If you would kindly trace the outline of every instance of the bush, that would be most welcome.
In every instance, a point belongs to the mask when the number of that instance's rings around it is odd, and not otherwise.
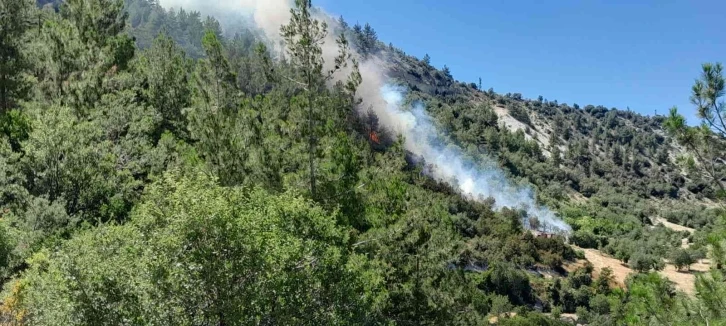
[[[483,280],[477,285],[482,291],[494,293],[508,297],[510,302],[516,305],[530,304],[534,303],[534,297],[530,283],[526,274],[520,270],[516,269],[511,265],[503,263],[497,263],[492,265],[490,269],[485,274]]]
[[[528,313],[524,314],[521,314],[511,318],[507,318],[499,320],[498,325],[507,326],[528,326],[532,325],[549,326],[566,326],[571,325],[562,321],[539,314],[533,313]]]
[[[526,109],[522,106],[518,104],[514,104],[509,106],[509,114],[515,119],[519,121],[528,125],[532,125],[531,120],[529,114]]]
[[[592,233],[588,231],[579,230],[579,231],[574,232],[570,238],[571,243],[583,248],[587,248],[598,249],[599,243],[597,237]]]
[[[257,190],[250,192],[219,187],[213,181],[203,178],[175,181],[168,177],[166,182],[150,187],[146,201],[139,206],[129,224],[101,227],[80,234],[64,244],[56,251],[44,250],[29,260],[30,268],[24,275],[23,305],[28,312],[30,325],[47,325],[196,324],[200,318],[221,325],[226,320],[241,324],[258,324],[262,316],[274,316],[273,324],[295,324],[304,314],[311,324],[347,324],[346,319],[354,317],[366,304],[360,300],[361,282],[341,248],[346,242],[346,231],[336,225],[336,218],[308,201],[291,194],[273,195]],[[263,264],[270,273],[258,273]]]
[[[600,294],[593,297],[590,301],[590,307],[591,311],[595,313],[600,315],[604,315],[609,314],[611,309],[609,301],[607,295]]]
[[[0,135],[4,135],[8,140],[12,147],[13,151],[17,151],[20,150],[20,143],[28,138],[28,136],[31,130],[31,121],[27,115],[18,110],[10,110],[10,111],[0,114]]]
[[[647,272],[651,270],[662,270],[665,266],[662,260],[655,256],[650,254],[646,254],[641,252],[637,252],[631,256],[628,262],[629,266],[633,269],[642,273]]]
[[[590,323],[590,319],[592,321],[591,314],[587,309],[587,308],[581,306],[576,308],[576,314],[578,317],[578,324],[586,325]]]
[[[514,307],[509,301],[508,296],[498,295],[492,295],[490,298],[490,307],[491,305],[490,314],[497,316],[507,313],[511,312]]]
[[[679,271],[685,267],[687,267],[690,271],[690,265],[695,264],[695,259],[689,250],[685,249],[677,249],[672,252],[670,257],[670,261]]]
[[[576,258],[579,259],[585,259],[585,254],[583,250],[576,250],[575,253]]]
[[[568,280],[571,287],[577,289],[583,286],[590,286],[592,283],[592,278],[590,274],[584,269],[578,269],[576,272],[568,276]]]

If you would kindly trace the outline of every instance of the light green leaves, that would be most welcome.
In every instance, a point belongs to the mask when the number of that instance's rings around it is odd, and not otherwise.
[[[178,179],[170,174],[151,188],[127,225],[104,227],[86,232],[71,240],[47,259],[34,263],[26,277],[28,283],[25,306],[30,313],[30,324],[55,325],[115,325],[122,324],[195,325],[206,322],[239,325],[266,323],[281,324],[344,324],[364,319],[368,298],[359,296],[360,283],[357,268],[348,268],[347,234],[335,224],[336,218],[291,193],[274,197],[258,190],[247,192],[239,188],[216,187],[214,180],[200,174],[195,177]]]

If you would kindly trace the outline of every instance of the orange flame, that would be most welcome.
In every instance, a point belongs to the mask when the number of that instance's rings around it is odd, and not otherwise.
[[[371,140],[372,141],[376,143],[376,144],[380,144],[380,141],[378,136],[376,132],[374,131],[370,131],[369,136]]]

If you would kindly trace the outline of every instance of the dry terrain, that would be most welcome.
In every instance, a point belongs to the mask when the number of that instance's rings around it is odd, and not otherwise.
[[[614,279],[618,286],[624,286],[625,278],[634,271],[617,259],[608,256],[595,249],[586,249],[576,248],[584,251],[586,260],[592,264],[594,268],[594,272],[599,275],[601,270],[607,267],[612,268]]]
[[[498,117],[500,122],[504,125],[505,128],[512,132],[515,132],[519,130],[525,130],[529,127],[525,123],[521,122],[510,116],[507,108],[498,105],[494,106],[494,110]],[[526,134],[526,138],[531,141],[532,137],[530,135]]]
[[[672,230],[681,232],[683,231],[691,233],[695,233],[695,229],[690,228],[676,224],[670,222],[663,218],[656,218],[656,223],[659,223],[668,228]]]
[[[608,256],[595,249],[586,249],[576,248],[584,251],[586,260],[593,264],[595,276],[599,274],[601,270],[609,266],[613,271],[613,276],[617,285],[624,286],[624,282],[628,275],[634,271],[620,261],[614,258]],[[694,294],[694,290],[695,273],[707,271],[709,267],[707,259],[692,265],[690,271],[677,271],[673,265],[667,264],[664,270],[659,272],[663,276],[667,278],[675,284],[676,288],[690,295]]]

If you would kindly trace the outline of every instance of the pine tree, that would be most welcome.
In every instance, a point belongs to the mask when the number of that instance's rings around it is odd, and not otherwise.
[[[345,21],[344,17],[341,14],[338,19],[338,23],[340,27],[343,31],[343,32],[347,32],[349,28],[349,24]]]
[[[697,80],[692,89],[691,101],[696,107],[697,114],[703,123],[700,127],[687,127],[686,119],[678,113],[677,108],[672,108],[669,116],[665,123],[666,129],[677,138],[679,142],[687,147],[698,159],[698,164],[703,175],[709,179],[719,192],[719,196],[726,198],[726,183],[722,180],[726,179],[726,174],[718,167],[719,155],[724,148],[719,138],[726,139],[726,105],[723,101],[726,81],[723,76],[723,66],[719,63],[713,64],[707,63],[702,66],[702,73],[701,78]]]
[[[363,54],[365,43],[363,28],[359,23],[357,23],[353,26],[352,31],[353,42],[360,53]]]
[[[557,168],[559,168],[562,163],[562,154],[559,145],[559,139],[556,134],[557,133],[553,133],[551,136],[550,141],[550,147],[551,157],[553,165]]]
[[[366,23],[363,30],[364,46],[364,52],[366,56],[371,54],[375,48],[377,44],[378,40],[377,34],[370,24]]]
[[[612,159],[615,164],[621,167],[624,163],[624,159],[623,155],[624,155],[619,144],[615,144],[612,149]]]
[[[0,0],[0,114],[16,106],[16,101],[25,98],[28,91],[28,84],[25,80],[22,74],[27,68],[27,62],[23,56],[21,48],[24,34],[31,24],[31,19],[30,14],[33,7],[33,2],[26,0]]]
[[[148,86],[142,91],[147,102],[161,114],[162,120],[157,132],[159,137],[163,131],[168,130],[182,138],[186,137],[186,118],[181,111],[191,105],[191,92],[189,86],[190,67],[191,63],[186,57],[184,53],[168,35],[161,34],[154,42],[151,48],[143,54],[139,61],[139,68],[142,77]]]
[[[314,19],[311,11],[312,5],[310,0],[296,0],[291,19],[288,25],[282,26],[281,33],[286,43],[288,55],[297,75],[286,78],[304,90],[306,99],[303,105],[307,120],[308,160],[311,197],[316,198],[316,167],[317,147],[320,135],[320,122],[322,118],[324,101],[320,100],[320,95],[324,93],[326,82],[332,79],[334,73],[347,66],[349,61],[353,63],[353,71],[344,86],[349,93],[353,94],[360,83],[360,75],[357,64],[349,50],[347,41],[344,34],[340,34],[336,42],[339,48],[339,53],[335,60],[332,70],[324,71],[324,60],[322,54],[322,47],[327,36],[327,24]],[[360,28],[357,24],[354,31]]]
[[[83,42],[96,45],[100,47],[104,46],[115,36],[122,32],[126,24],[128,13],[123,9],[124,1],[120,0],[66,0],[61,7],[61,12],[62,16],[74,24],[78,30]]]
[[[73,82],[78,79],[79,73],[84,67],[92,66],[88,57],[83,54],[87,51],[85,44],[81,41],[77,28],[66,20],[52,20],[45,23],[41,37],[42,49],[39,54],[39,61],[36,68],[39,72],[40,88],[48,101],[62,105],[78,103],[71,98]],[[90,88],[86,84],[85,90],[90,92]]]
[[[187,115],[190,122],[189,129],[192,137],[198,141],[197,147],[210,165],[220,177],[222,183],[226,185],[239,184],[246,175],[244,168],[247,151],[238,151],[236,145],[245,146],[245,141],[233,141],[228,133],[235,131],[235,114],[238,110],[239,100],[235,84],[236,78],[232,72],[223,47],[213,30],[208,30],[202,41],[206,54],[206,58],[198,63],[194,78],[195,82],[193,104]]]

